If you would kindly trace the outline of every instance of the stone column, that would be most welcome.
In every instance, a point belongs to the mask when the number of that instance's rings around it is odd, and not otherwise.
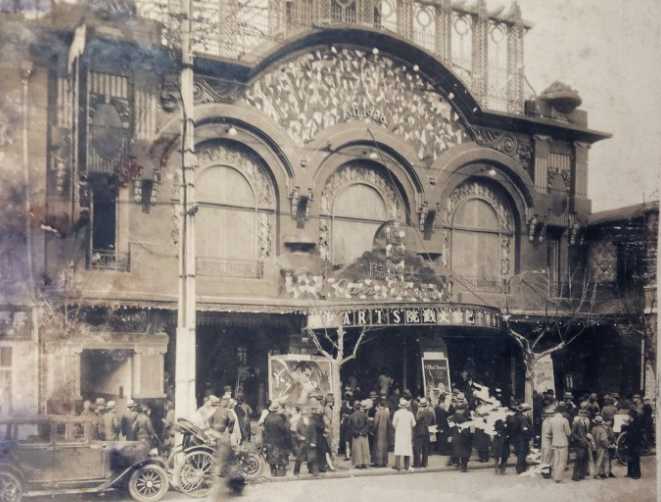
[[[481,106],[487,106],[488,72],[488,41],[489,19],[485,0],[478,0],[477,5],[477,14],[473,15],[472,44],[472,91],[475,98]]]
[[[548,160],[550,152],[550,136],[535,135],[533,139],[534,141],[534,181],[536,191],[540,193],[548,193]]]
[[[413,40],[413,0],[397,0],[396,8],[397,12],[397,31],[399,35],[408,40]]]
[[[439,0],[434,7],[435,11],[435,51],[443,63],[449,66],[451,62],[451,45],[452,23],[452,9],[451,0]]]

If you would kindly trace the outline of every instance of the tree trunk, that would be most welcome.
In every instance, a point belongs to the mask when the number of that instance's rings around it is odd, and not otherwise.
[[[331,444],[331,450],[337,455],[340,442],[340,425],[342,402],[341,366],[339,362],[333,362],[332,365],[333,391],[334,401],[335,403],[333,411],[333,418]]]
[[[534,380],[535,376],[535,365],[537,361],[537,358],[529,358],[524,357],[525,370],[525,380],[524,401],[532,407],[533,405]]]

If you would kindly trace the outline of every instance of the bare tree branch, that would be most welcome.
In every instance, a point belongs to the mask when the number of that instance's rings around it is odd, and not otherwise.
[[[348,356],[341,360],[340,365],[343,365],[349,361],[354,359],[357,357],[357,353],[360,346],[367,332],[368,331],[364,328],[363,328],[354,346],[352,354]]]
[[[323,348],[314,330],[307,330],[318,352],[320,353],[326,358],[330,361],[335,361],[335,358],[324,349]]]

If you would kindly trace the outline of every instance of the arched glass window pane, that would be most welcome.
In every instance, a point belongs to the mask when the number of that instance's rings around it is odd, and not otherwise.
[[[500,271],[500,243],[498,234],[487,233],[458,230],[454,230],[452,237],[452,267],[454,273],[473,280],[478,287],[489,287],[496,286],[501,276]]]
[[[196,188],[198,201],[203,202],[236,206],[250,207],[254,208],[255,204],[253,191],[246,179],[235,169],[223,166],[219,166],[209,168],[203,171],[196,181]]]
[[[454,220],[454,225],[456,226],[495,231],[499,231],[501,227],[494,209],[485,201],[478,199],[473,199],[468,201],[457,209]]]
[[[200,206],[196,221],[197,256],[206,258],[253,259],[257,258],[256,233],[256,213],[254,195],[248,182],[239,172],[232,168],[220,166],[206,169],[196,181]]]
[[[360,257],[363,253],[372,249],[374,236],[379,227],[387,220],[387,211],[383,198],[374,188],[363,184],[354,184],[345,189],[335,200],[333,208],[334,213],[332,233],[333,249],[333,263],[345,265],[353,262]]]

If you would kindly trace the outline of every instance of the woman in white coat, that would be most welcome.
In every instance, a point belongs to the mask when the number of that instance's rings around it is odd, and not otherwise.
[[[409,409],[409,402],[404,399],[400,399],[399,404],[399,408],[395,413],[393,419],[393,425],[395,433],[395,444],[394,448],[395,462],[394,470],[401,470],[401,458],[404,457],[404,470],[413,470],[410,466],[411,459],[413,455],[412,447],[413,437],[413,429],[416,423],[415,417]]]

